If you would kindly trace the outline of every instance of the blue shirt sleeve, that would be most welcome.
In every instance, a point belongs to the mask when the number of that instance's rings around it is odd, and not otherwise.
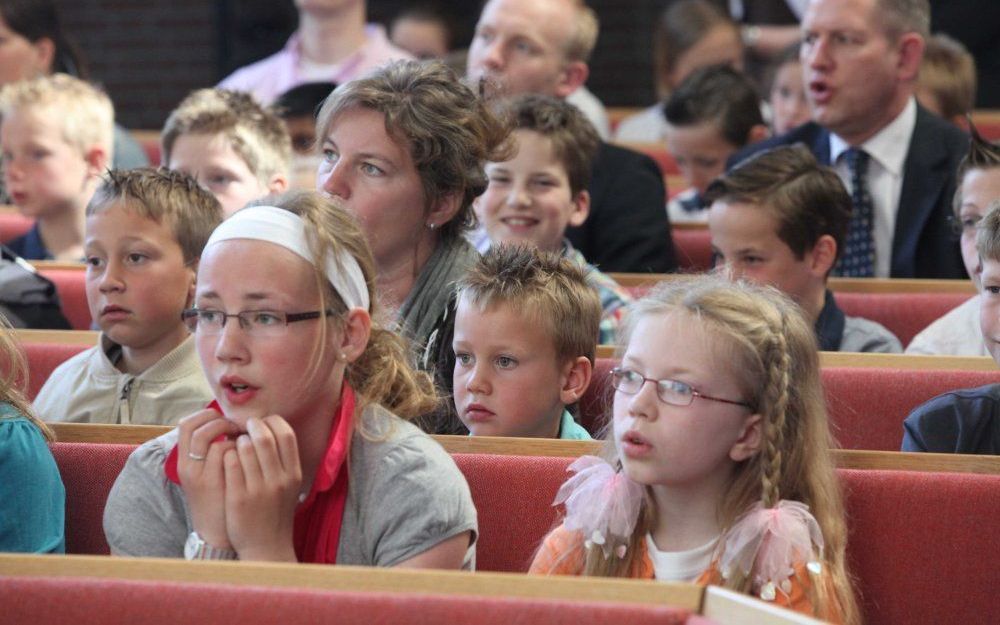
[[[32,553],[65,553],[65,491],[58,468],[44,437],[36,425],[16,412],[8,404],[0,408],[0,500],[0,551]]]

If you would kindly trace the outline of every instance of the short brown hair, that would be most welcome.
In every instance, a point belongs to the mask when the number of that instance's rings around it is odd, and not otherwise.
[[[923,87],[933,94],[940,104],[941,116],[949,120],[968,114],[974,109],[976,86],[976,71],[974,59],[962,43],[943,34],[937,34],[927,40],[918,79],[918,87]]]
[[[564,100],[539,94],[527,94],[515,97],[505,103],[504,113],[510,118],[514,130],[530,130],[549,139],[555,156],[567,173],[571,191],[574,196],[589,187],[593,164],[600,144],[600,139],[592,124],[578,108]]]
[[[424,210],[455,194],[460,197],[460,208],[455,217],[439,227],[444,240],[455,240],[476,223],[471,202],[485,191],[488,182],[483,167],[486,162],[503,162],[509,156],[508,129],[489,109],[485,103],[442,62],[397,61],[338,87],[325,101],[317,117],[317,139],[321,143],[343,112],[359,108],[372,110],[383,114],[387,134],[407,150],[422,181]]]
[[[777,234],[800,261],[823,235],[831,235],[836,242],[838,258],[849,226],[852,209],[851,198],[834,169],[820,165],[808,149],[800,145],[778,147],[761,152],[741,162],[733,169],[711,183],[706,190],[706,201],[710,203],[717,201],[754,203],[775,216],[779,223]]]
[[[233,149],[242,159],[261,185],[267,186],[275,175],[289,175],[292,155],[291,139],[285,124],[272,108],[261,107],[249,93],[223,89],[211,88],[193,91],[172,111],[163,128],[161,138],[164,164],[169,164],[175,141],[182,135],[223,135],[229,140]]]
[[[959,216],[963,201],[962,190],[962,183],[966,174],[970,171],[1000,168],[1000,144],[989,141],[982,137],[977,128],[970,122],[970,142],[968,152],[959,163],[957,170],[957,179],[958,183],[953,201],[953,210],[955,217]]]
[[[164,168],[138,168],[130,170],[112,170],[108,172],[87,206],[86,215],[90,216],[102,212],[112,205],[121,203],[145,218],[161,223],[167,220],[182,251],[186,264],[198,261],[212,232],[223,220],[223,212],[220,204],[213,194],[204,189],[189,175]]]
[[[500,244],[492,246],[457,284],[459,298],[465,298],[481,310],[504,304],[515,306],[517,311],[545,325],[549,335],[553,338],[557,359],[564,362],[583,356],[594,362],[602,310],[600,299],[595,289],[587,283],[585,269],[556,253],[542,252],[533,246]]]
[[[739,28],[726,12],[707,0],[680,0],[671,4],[660,14],[653,36],[653,55],[655,78],[658,96],[664,100],[669,94],[672,88],[666,82],[666,77],[673,72],[680,57],[701,40],[712,30],[718,26],[729,27],[735,33]]]

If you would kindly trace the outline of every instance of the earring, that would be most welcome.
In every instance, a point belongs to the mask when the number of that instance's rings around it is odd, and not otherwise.
[[[348,360],[347,359],[347,354],[342,352],[338,354],[338,356],[339,360],[344,361]]]
[[[431,223],[427,223],[427,227],[432,231],[436,229],[437,225],[436,223],[430,222]]]

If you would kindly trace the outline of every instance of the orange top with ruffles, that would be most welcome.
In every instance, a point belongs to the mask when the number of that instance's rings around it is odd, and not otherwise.
[[[545,538],[530,567],[529,573],[548,575],[580,575],[583,571],[586,555],[582,533],[578,531],[571,531],[560,525]],[[835,605],[821,614],[816,613],[808,595],[812,582],[804,566],[798,565],[791,579],[790,593],[777,592],[772,604],[834,623],[843,623],[840,607]],[[644,539],[638,543],[639,554],[635,559],[627,577],[637,579],[655,579],[654,566]],[[698,585],[722,585],[724,580],[714,563],[692,582]],[[826,580],[825,569],[823,575]]]

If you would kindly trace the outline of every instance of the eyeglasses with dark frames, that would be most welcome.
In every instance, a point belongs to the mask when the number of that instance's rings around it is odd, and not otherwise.
[[[184,310],[181,314],[181,319],[192,333],[197,332],[209,336],[221,333],[229,318],[237,318],[241,329],[254,336],[275,336],[284,334],[288,324],[303,321],[315,319],[333,314],[331,310],[296,313],[287,313],[282,311],[264,310],[250,310],[237,313],[226,313],[220,310],[191,308]]]

